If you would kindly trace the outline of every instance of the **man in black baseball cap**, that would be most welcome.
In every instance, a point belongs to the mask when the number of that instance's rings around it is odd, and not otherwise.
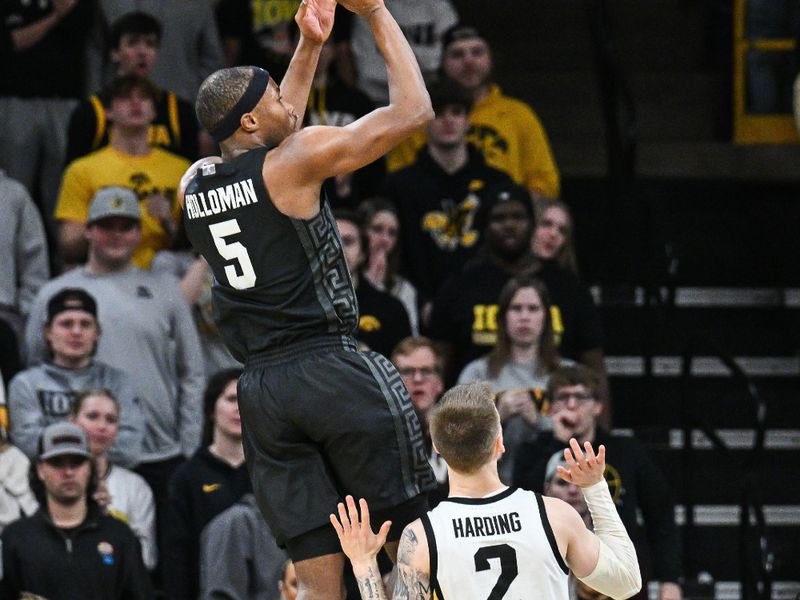
[[[53,600],[86,599],[127,599],[144,600],[151,597],[148,575],[143,565],[137,539],[127,525],[103,512],[91,498],[94,491],[89,445],[86,434],[79,426],[65,421],[48,426],[42,433],[35,467],[36,477],[33,486],[40,502],[40,510],[32,516],[18,519],[2,532],[3,560],[3,598],[40,597]]]
[[[80,288],[66,288],[53,295],[50,299],[47,306],[47,324],[52,323],[53,319],[61,313],[70,310],[78,310],[89,314],[96,319],[97,315],[97,307],[95,299],[87,292]]]

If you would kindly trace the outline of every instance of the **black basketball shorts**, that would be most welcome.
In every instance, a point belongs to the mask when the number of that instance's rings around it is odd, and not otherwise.
[[[400,375],[386,357],[374,352],[359,352],[350,338],[334,336],[300,342],[249,357],[238,386],[238,400],[242,419],[244,450],[258,505],[279,544],[288,547],[294,561],[338,551],[338,541],[328,518],[347,493],[367,500],[372,511],[383,519],[394,518],[391,509],[398,507],[398,518],[407,522],[420,515],[407,509],[415,498],[435,487],[435,480],[427,460],[421,428]],[[325,542],[313,535],[315,549],[307,544],[293,552],[293,541],[315,530],[325,531],[331,532]],[[395,523],[392,530],[401,531],[405,523]]]

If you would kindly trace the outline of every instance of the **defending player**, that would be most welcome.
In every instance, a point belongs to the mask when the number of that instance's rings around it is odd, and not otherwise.
[[[295,564],[302,599],[337,599],[342,597],[341,571],[344,559],[336,536],[328,524],[329,508],[348,492],[364,496],[400,526],[388,538],[398,540],[402,527],[426,510],[423,492],[435,483],[425,457],[421,431],[401,378],[389,361],[376,353],[358,353],[351,335],[358,322],[358,309],[337,230],[326,200],[319,201],[321,184],[328,177],[350,172],[374,160],[432,117],[431,103],[411,48],[381,0],[342,0],[341,4],[365,18],[387,63],[391,103],[344,127],[300,127],[320,49],[331,32],[335,0],[304,0],[295,16],[302,37],[280,88],[262,68],[240,67],[216,71],[200,86],[196,106],[199,120],[220,144],[222,156],[200,160],[183,177],[181,187],[187,236],[208,262],[214,274],[213,297],[219,330],[233,355],[246,363],[238,388],[245,452],[258,504],[277,540],[286,546]]]
[[[476,600],[510,598],[568,599],[568,570],[588,586],[615,599],[625,599],[640,591],[641,579],[635,549],[620,520],[603,476],[606,449],[601,445],[596,455],[589,443],[585,444],[586,457],[574,437],[564,452],[569,469],[559,466],[559,476],[582,487],[596,530],[589,532],[578,513],[562,500],[504,486],[498,477],[497,460],[504,451],[500,422],[489,384],[479,382],[455,387],[446,393],[429,418],[433,443],[448,464],[451,495],[430,512],[404,529],[398,552],[398,574],[393,598],[430,599],[434,593],[439,600]],[[352,563],[363,599],[386,599],[375,559],[390,525],[385,522],[376,536],[371,529],[367,502],[360,500],[361,518],[351,496],[338,505],[338,517],[329,515],[344,550]]]

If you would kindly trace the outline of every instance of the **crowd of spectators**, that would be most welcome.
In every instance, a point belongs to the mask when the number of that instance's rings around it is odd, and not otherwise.
[[[242,368],[223,345],[212,319],[210,268],[186,242],[176,190],[188,163],[217,149],[198,125],[191,105],[199,83],[216,68],[243,63],[265,67],[279,80],[298,40],[293,18],[300,0],[198,0],[189,11],[181,0],[8,0],[0,9],[0,199],[6,211],[0,226],[0,525],[4,530],[0,600],[28,593],[52,598],[85,597],[175,598],[295,598],[294,569],[257,512],[245,466],[235,385]],[[491,46],[475,27],[461,23],[449,0],[386,0],[415,51],[429,87],[436,118],[384,158],[360,171],[325,182],[324,190],[333,209],[359,304],[358,343],[391,358],[401,375],[426,435],[428,458],[439,483],[431,504],[447,495],[447,468],[427,435],[427,414],[449,384],[487,379],[495,392],[507,446],[500,468],[502,481],[558,495],[579,508],[579,494],[555,480],[551,456],[571,436],[611,446],[623,520],[636,530],[635,509],[644,513],[646,534],[635,539],[652,546],[663,600],[680,599],[677,547],[669,488],[640,445],[607,433],[612,421],[599,316],[578,271],[570,209],[560,198],[560,176],[542,124],[531,106],[503,94],[493,77]],[[322,50],[304,118],[308,125],[347,125],[387,100],[386,71],[361,20],[339,9],[333,37]],[[78,566],[70,570],[63,555],[74,550]],[[95,571],[100,563],[114,567],[102,578]]]

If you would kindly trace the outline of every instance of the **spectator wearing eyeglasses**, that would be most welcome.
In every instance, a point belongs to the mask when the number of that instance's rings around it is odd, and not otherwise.
[[[600,380],[594,372],[581,365],[558,368],[551,376],[547,388],[553,428],[551,432],[543,432],[535,441],[523,443],[520,447],[515,462],[512,481],[515,486],[542,492],[549,459],[557,452],[562,452],[572,436],[582,444],[588,440],[595,447],[605,445],[608,456],[613,457],[613,462],[606,462],[605,476],[621,519],[634,542],[642,567],[642,577],[645,582],[649,578],[660,582],[659,600],[681,600],[682,593],[678,582],[681,576],[680,543],[674,517],[674,506],[672,489],[644,446],[633,436],[609,432],[597,423],[604,407],[599,399]],[[637,511],[641,512],[644,522],[643,528],[637,521]],[[642,587],[646,595],[647,586],[644,582]]]
[[[391,355],[391,360],[400,374],[408,390],[414,408],[424,432],[424,439],[429,462],[439,485],[433,492],[429,493],[429,505],[432,507],[447,496],[447,465],[440,455],[433,449],[428,422],[428,415],[444,391],[443,373],[444,369],[444,358],[437,344],[428,338],[421,336],[410,336],[401,340],[395,347]]]

